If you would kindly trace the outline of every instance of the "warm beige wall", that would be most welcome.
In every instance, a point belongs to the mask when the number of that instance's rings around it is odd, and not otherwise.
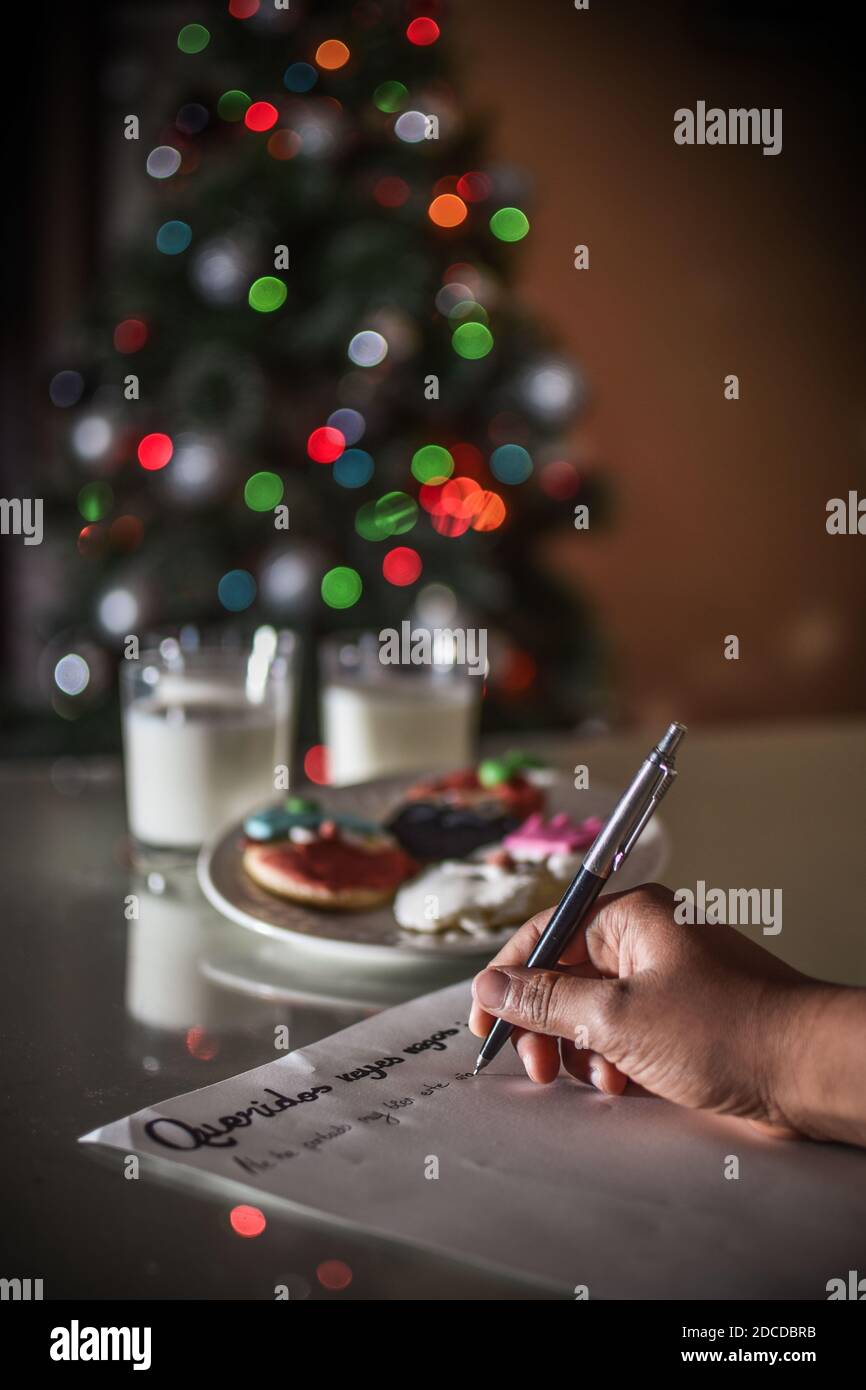
[[[493,155],[526,169],[537,181],[532,233],[523,250],[519,290],[585,367],[596,401],[574,442],[603,464],[620,497],[615,528],[585,540],[565,529],[555,558],[589,593],[610,642],[623,711],[640,717],[674,710],[684,718],[850,710],[866,708],[866,537],[827,537],[825,501],[856,486],[866,496],[866,410],[862,389],[862,251],[851,203],[858,175],[846,166],[835,95],[808,67],[779,63],[769,72],[695,42],[664,6],[594,5],[578,14],[569,3],[467,0],[456,7],[467,94],[492,116]],[[682,148],[673,143],[673,111],[702,98],[719,105],[783,106],[784,150],[774,159],[753,148]],[[573,270],[571,248],[580,241],[590,246],[590,272]],[[723,377],[733,371],[741,378],[740,402],[723,400]],[[740,635],[740,662],[722,660],[723,636]]]

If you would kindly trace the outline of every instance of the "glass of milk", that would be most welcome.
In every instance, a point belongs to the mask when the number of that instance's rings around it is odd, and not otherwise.
[[[213,641],[201,642],[186,629],[183,641],[167,637],[154,648],[121,663],[121,688],[127,812],[131,834],[145,848],[191,851],[288,785],[290,751],[294,737],[298,640],[293,633],[262,626],[248,641],[226,645]]]
[[[397,773],[424,770],[455,770],[475,762],[483,675],[470,675],[466,668],[448,660],[428,665],[382,664],[377,633],[337,633],[320,643],[321,712],[323,741],[327,749],[329,778],[333,785],[347,785]]]

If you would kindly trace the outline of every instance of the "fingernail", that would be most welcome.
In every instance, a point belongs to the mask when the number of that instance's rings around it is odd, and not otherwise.
[[[599,1066],[594,1064],[589,1067],[589,1075],[591,1083],[598,1089],[601,1089],[601,1072]]]
[[[480,973],[475,982],[475,996],[477,1000],[483,1007],[495,1010],[501,1007],[505,999],[509,983],[508,977],[503,973],[494,969],[487,969]]]

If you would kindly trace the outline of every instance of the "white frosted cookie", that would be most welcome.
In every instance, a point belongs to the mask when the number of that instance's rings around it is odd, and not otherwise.
[[[438,934],[460,931],[473,935],[487,935],[521,923],[538,911],[555,904],[560,896],[560,889],[544,863],[515,863],[502,851],[477,860],[445,861],[430,868],[400,888],[394,902],[395,917],[400,926],[411,931]]]

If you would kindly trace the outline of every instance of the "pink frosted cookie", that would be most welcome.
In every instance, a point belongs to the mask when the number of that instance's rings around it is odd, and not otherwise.
[[[572,822],[565,813],[558,813],[547,823],[541,814],[533,814],[515,830],[504,837],[503,847],[515,861],[545,862],[548,870],[557,880],[568,882],[578,870],[583,858],[583,852],[593,843],[605,823],[597,817],[589,817],[578,823]]]

